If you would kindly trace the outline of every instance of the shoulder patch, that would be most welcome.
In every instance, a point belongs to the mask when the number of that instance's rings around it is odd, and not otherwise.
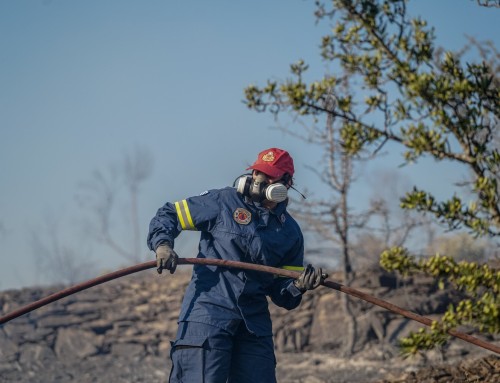
[[[210,191],[206,190],[204,191],[198,195],[203,196],[209,194],[209,192]]]
[[[234,220],[238,223],[244,225],[250,224],[252,215],[249,211],[243,208],[238,208],[234,211],[233,216]]]

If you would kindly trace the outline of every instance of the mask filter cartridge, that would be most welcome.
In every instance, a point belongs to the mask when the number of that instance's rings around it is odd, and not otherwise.
[[[268,184],[265,175],[259,174],[255,179],[250,175],[241,176],[236,183],[236,187],[238,192],[250,198],[254,201],[260,202],[265,199],[266,199],[272,202],[279,203],[286,200],[288,192],[286,186],[281,183]]]
[[[265,196],[267,200],[274,202],[279,203],[285,200],[286,200],[287,196],[288,190],[283,184],[279,183],[275,183],[275,184],[268,185],[265,189]]]

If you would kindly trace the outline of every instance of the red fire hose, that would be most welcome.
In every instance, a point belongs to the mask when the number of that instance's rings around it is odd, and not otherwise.
[[[150,261],[116,271],[76,285],[60,291],[20,308],[1,317],[0,318],[0,324],[3,324],[13,319],[37,309],[52,302],[86,289],[112,280],[121,277],[144,270],[156,267],[156,261]],[[431,326],[432,320],[426,317],[414,313],[355,289],[329,280],[325,280],[322,285],[358,298],[423,324],[427,326]],[[199,264],[258,271],[296,279],[300,274],[299,272],[282,269],[256,264],[225,260],[198,258],[179,258],[179,264]],[[448,334],[480,347],[494,352],[500,355],[500,347],[469,335],[455,330],[449,330]]]

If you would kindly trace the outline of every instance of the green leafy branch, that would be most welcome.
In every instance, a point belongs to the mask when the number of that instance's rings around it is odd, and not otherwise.
[[[446,282],[450,283],[458,290],[465,293],[469,296],[464,298],[455,306],[450,304],[440,321],[434,321],[430,329],[422,329],[400,340],[400,345],[404,354],[412,354],[423,349],[430,349],[438,345],[444,344],[448,338],[448,331],[464,325],[472,326],[482,333],[495,334],[500,333],[500,271],[495,270],[486,265],[479,265],[474,262],[456,262],[453,258],[437,254],[429,258],[417,260],[406,248],[396,247],[382,253],[380,261],[381,266],[389,271],[397,271],[405,275],[409,275],[419,272],[435,277],[439,282],[439,287],[443,289]]]

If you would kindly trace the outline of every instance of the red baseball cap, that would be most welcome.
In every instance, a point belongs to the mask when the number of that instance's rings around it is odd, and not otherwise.
[[[270,148],[259,153],[257,159],[252,166],[251,166],[246,170],[252,169],[260,171],[273,178],[281,178],[286,173],[293,177],[294,169],[293,159],[287,151],[277,148]]]

